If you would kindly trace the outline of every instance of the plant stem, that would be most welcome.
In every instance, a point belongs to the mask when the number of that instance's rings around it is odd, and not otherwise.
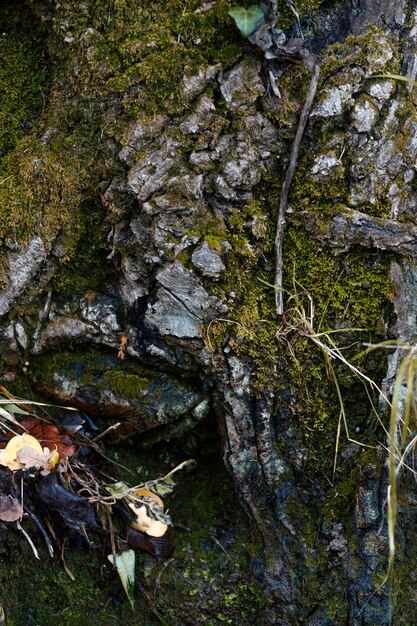
[[[283,239],[288,203],[288,196],[298,159],[299,151],[306,124],[308,120],[318,84],[320,68],[317,62],[313,67],[313,72],[306,100],[302,111],[300,117],[297,129],[292,146],[289,164],[281,191],[279,209],[277,221],[275,243],[275,296],[276,312],[278,316],[282,315],[283,311],[282,278],[283,271],[282,264],[282,255]]]

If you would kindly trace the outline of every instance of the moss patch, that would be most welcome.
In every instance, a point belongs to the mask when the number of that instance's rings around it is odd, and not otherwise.
[[[85,75],[91,75],[92,79],[123,95],[123,108],[133,116],[144,113],[151,114],[159,110],[178,111],[184,104],[181,94],[181,81],[184,73],[193,74],[196,70],[218,62],[227,64],[237,59],[241,52],[238,32],[232,26],[233,22],[227,13],[230,7],[226,0],[221,0],[205,10],[199,0],[192,0],[184,4],[181,0],[153,2],[146,0],[138,4],[133,0],[105,1],[90,0],[84,4],[84,11],[74,11],[72,2],[61,2],[59,8],[59,21],[67,24],[70,52],[85,69]]]
[[[0,237],[8,239],[13,244],[26,244],[35,234],[42,238],[47,249],[54,243],[59,243],[57,255],[62,266],[74,259],[70,272],[62,273],[55,286],[69,291],[70,276],[76,276],[72,286],[78,280],[80,289],[93,288],[99,281],[94,267],[103,259],[90,261],[105,245],[105,237],[108,230],[101,216],[96,221],[93,241],[87,241],[91,236],[92,220],[100,209],[98,200],[101,182],[105,179],[114,154],[114,144],[103,137],[101,130],[105,124],[100,106],[94,95],[78,95],[69,87],[64,59],[56,54],[53,62],[46,52],[46,46],[53,41],[53,35],[40,39],[40,15],[34,15],[24,2],[22,7],[10,4],[3,7],[0,19],[7,21],[6,34],[0,42],[0,52],[3,69],[0,78],[0,91],[4,91],[0,113],[0,120],[5,122],[3,126],[4,140],[0,146]],[[7,268],[3,261],[3,280]]]
[[[122,371],[113,371],[105,372],[105,377],[108,382],[111,389],[123,396],[130,398],[136,398],[140,397],[144,389],[148,388],[151,383],[151,378],[134,374],[130,374]]]
[[[48,93],[50,82],[50,76],[48,70],[49,62],[43,42],[44,36],[42,29],[27,6],[19,7],[19,16],[6,5],[0,14],[0,159],[11,150],[22,137],[29,132],[41,113]]]

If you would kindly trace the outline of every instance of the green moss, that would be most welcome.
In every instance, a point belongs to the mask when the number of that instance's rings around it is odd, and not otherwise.
[[[138,4],[132,0],[109,0],[103,1],[89,0],[85,5],[85,11],[74,12],[72,4],[68,1],[60,3],[60,19],[65,18],[74,41],[72,53],[86,68],[86,73],[92,74],[94,81],[105,77],[107,87],[115,92],[124,94],[123,107],[132,116],[161,110],[178,111],[184,104],[181,94],[183,73],[190,75],[199,69],[218,62],[227,64],[237,59],[241,52],[240,40],[237,30],[232,27],[233,21],[228,15],[229,3],[225,0],[221,0],[207,10],[201,10],[200,0],[192,0],[185,5],[179,0],[172,2],[164,0],[156,4],[148,0]]]
[[[27,6],[22,7],[19,16],[9,10],[6,3],[0,15],[0,160],[6,154],[11,151],[20,139],[29,132],[42,110],[49,87],[50,77],[47,68],[49,63],[43,43],[43,35],[42,28],[35,22],[33,14]]]
[[[13,230],[18,241],[26,242],[31,233],[37,232],[44,238],[47,245],[51,243],[66,223],[75,229],[79,228],[77,211],[81,198],[81,190],[87,174],[78,160],[61,145],[62,152],[55,151],[52,147],[45,147],[40,141],[33,138],[27,138],[20,141],[14,152],[3,160],[1,174],[7,180],[0,188],[0,208],[2,235],[4,236]]]
[[[67,240],[66,247],[67,255],[61,261],[60,266],[51,283],[52,291],[63,297],[69,296],[75,293],[99,292],[104,281],[108,281],[115,270],[114,265],[107,259],[108,253],[108,247],[107,236],[109,227],[105,219],[105,213],[103,208],[99,203],[87,202],[82,204],[82,218],[76,230],[71,233],[71,239]]]
[[[299,15],[300,19],[303,23],[302,30],[305,36],[312,25],[311,23],[315,18],[320,9],[320,6],[324,4],[323,0],[298,0],[294,5]],[[293,28],[296,20],[294,14],[289,7],[282,3],[279,7],[279,14],[277,26],[283,29]]]
[[[5,33],[0,40],[0,92],[2,96],[0,108],[0,120],[3,134],[0,138],[0,237],[23,245],[36,234],[41,237],[47,249],[56,241],[59,245],[59,262],[66,266],[54,286],[66,293],[75,288],[82,290],[97,287],[103,273],[98,266],[102,259],[95,259],[104,249],[108,228],[100,217],[94,241],[86,242],[91,232],[93,217],[97,217],[100,207],[98,201],[100,185],[114,156],[115,146],[102,136],[102,128],[106,125],[96,92],[82,95],[84,84],[80,78],[79,90],[72,90],[68,82],[68,69],[61,42],[59,54],[53,48],[54,35],[43,33],[41,16],[27,3],[17,4],[5,3],[0,16],[0,22]],[[4,280],[7,269],[3,261],[0,279]],[[47,44],[54,57],[53,62],[46,52]]]
[[[151,378],[146,377],[115,370],[105,372],[105,378],[108,382],[111,389],[117,393],[128,398],[136,398],[140,397],[144,389],[146,389],[152,382]]]
[[[58,371],[64,371],[71,378],[78,381],[80,385],[91,385],[96,384],[98,376],[104,375],[107,384],[111,385],[113,390],[129,397],[134,397],[149,385],[156,373],[128,359],[124,360],[117,359],[117,349],[114,354],[81,351],[61,352],[44,356],[35,356],[30,364],[37,379],[44,381],[50,380]]]
[[[90,261],[105,244],[106,225],[101,218],[98,229],[94,223],[94,240],[88,241],[93,225],[93,218],[97,217],[100,206],[86,200],[98,195],[98,184],[103,172],[103,148],[97,142],[97,126],[92,126],[89,119],[79,120],[75,127],[69,128],[66,124],[72,111],[67,111],[63,127],[55,129],[50,139],[46,143],[33,135],[20,140],[13,151],[4,157],[0,164],[0,176],[4,182],[0,187],[0,236],[25,244],[35,234],[41,236],[47,249],[58,239],[62,250],[59,261],[63,265],[71,259],[75,260],[70,272],[58,279],[57,285],[68,291],[69,274],[79,280],[78,288],[92,287],[97,275],[93,271],[99,272],[100,258]],[[65,97],[55,103],[54,115],[58,115],[66,103]]]
[[[351,35],[345,38],[343,42],[337,43],[327,48],[325,57],[321,65],[321,73],[319,89],[332,87],[348,80],[349,74],[353,69],[364,68],[368,69],[373,73],[381,73],[381,66],[380,59],[386,57],[387,47],[387,42],[393,54],[390,60],[388,59],[382,71],[389,73],[398,73],[400,65],[398,51],[398,44],[385,30],[370,26],[368,33],[361,36]]]
[[[387,306],[391,295],[391,286],[389,278],[389,259],[377,253],[370,253],[365,250],[353,249],[347,254],[336,257],[324,250],[313,238],[300,228],[294,228],[290,226],[285,233],[284,256],[287,269],[284,287],[291,292],[296,284],[313,298],[316,311],[315,315],[318,325],[322,315],[327,316],[327,323],[322,320],[322,328],[334,328],[337,322],[348,323],[353,328],[361,328],[373,333],[378,328],[382,313]]]

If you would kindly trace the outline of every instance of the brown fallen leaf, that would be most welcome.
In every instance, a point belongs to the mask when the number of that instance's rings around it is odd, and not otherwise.
[[[27,431],[30,434],[38,440],[42,447],[46,447],[52,452],[56,450],[58,451],[60,459],[65,459],[73,455],[77,448],[73,443],[71,437],[67,434],[60,431],[59,427],[53,424],[49,424],[36,419],[28,419],[22,421],[22,425]]]
[[[0,520],[6,522],[11,522],[16,521],[21,519],[23,515],[23,509],[21,505],[15,497],[9,496],[0,496]]]
[[[19,432],[19,426],[22,433],[25,431],[37,440],[41,447],[47,447],[51,452],[58,451],[61,461],[73,455],[78,447],[73,442],[70,436],[64,432],[56,425],[47,423],[35,418],[24,420],[13,429]],[[15,432],[8,431],[3,433],[0,442],[0,450],[6,448],[10,440],[15,436]]]

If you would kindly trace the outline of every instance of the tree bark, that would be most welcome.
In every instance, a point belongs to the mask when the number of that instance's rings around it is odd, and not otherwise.
[[[253,568],[269,600],[260,618],[262,624],[358,625],[414,623],[414,486],[402,479],[397,528],[397,564],[393,578],[381,586],[388,564],[386,447],[387,409],[373,388],[367,390],[346,364],[328,357],[313,339],[333,339],[349,362],[365,345],[390,339],[412,345],[416,335],[416,192],[417,122],[414,87],[383,76],[392,73],[416,79],[417,14],[413,2],[365,1],[297,4],[306,46],[320,59],[320,79],[289,192],[282,260],[284,307],[282,320],[276,318],[274,290],[274,228],[294,136],[310,82],[309,69],[285,59],[267,60],[257,47],[242,39],[227,14],[229,3],[192,3],[188,7],[112,2],[41,2],[26,2],[19,28],[28,18],[38,25],[37,44],[49,68],[46,80],[38,58],[33,69],[43,77],[34,102],[18,119],[18,130],[2,153],[0,195],[3,273],[0,297],[3,384],[18,392],[30,389],[62,404],[77,406],[90,415],[125,421],[149,443],[180,437],[205,420],[217,421],[224,460],[262,551],[262,566]],[[403,351],[399,349],[370,353],[358,367],[390,397]],[[277,23],[289,40],[299,34],[292,14],[281,7]],[[337,386],[343,401],[348,433],[342,427]],[[11,4],[5,3],[4,18],[18,20]],[[269,86],[271,71],[281,96]]]

